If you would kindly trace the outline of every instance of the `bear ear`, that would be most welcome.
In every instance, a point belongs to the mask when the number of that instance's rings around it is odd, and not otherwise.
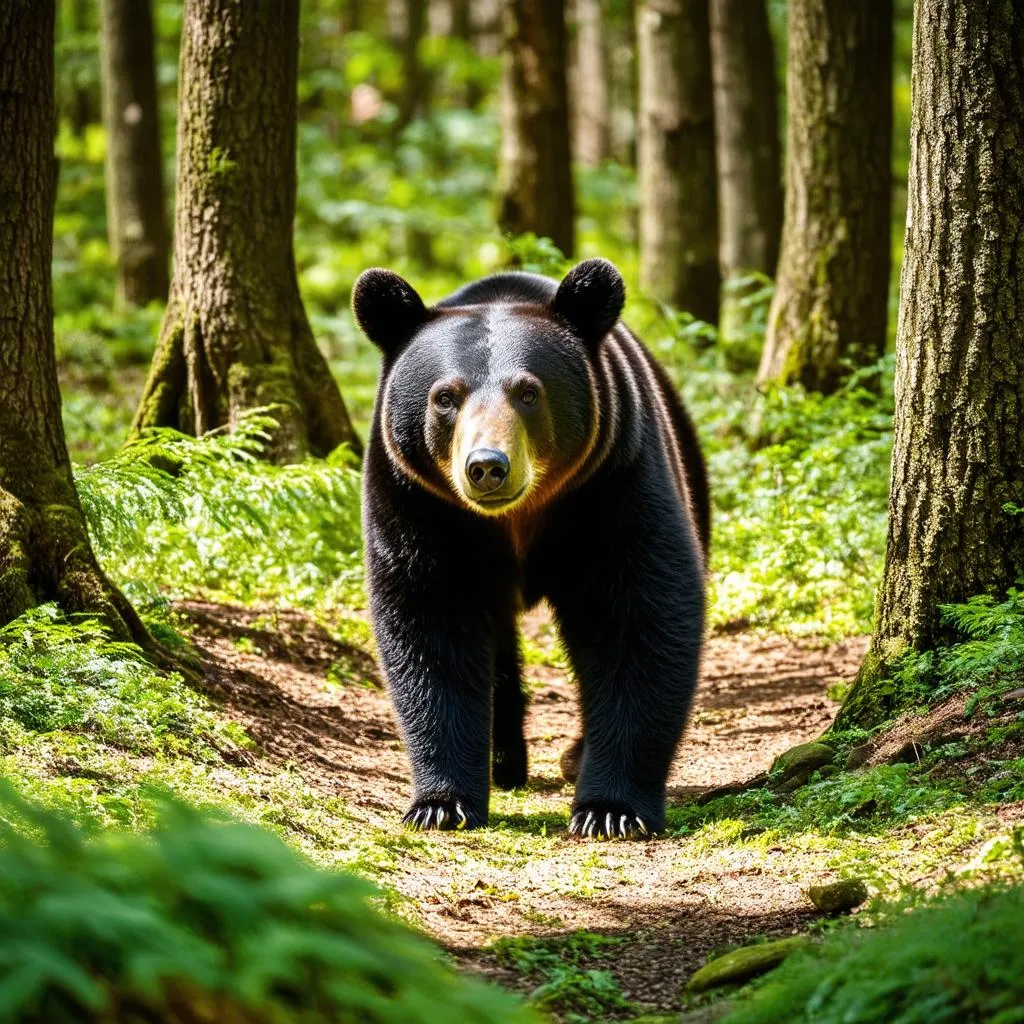
[[[430,314],[417,292],[400,276],[383,268],[371,268],[361,273],[354,286],[352,296],[353,312],[360,327],[369,339],[386,354],[394,354],[429,318]]]
[[[579,264],[562,280],[550,305],[550,311],[568,323],[583,339],[588,346],[595,347],[614,326],[619,319],[625,300],[625,287],[621,274],[610,261],[594,257]]]

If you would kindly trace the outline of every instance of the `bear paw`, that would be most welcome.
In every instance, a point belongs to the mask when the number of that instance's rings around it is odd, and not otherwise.
[[[435,796],[416,800],[403,817],[402,821],[407,826],[418,831],[438,830],[443,831],[470,829],[486,824],[486,820],[474,813],[464,798],[453,796]]]
[[[582,838],[613,839],[641,839],[651,836],[656,833],[641,816],[631,811],[627,806],[619,804],[607,804],[594,802],[581,805],[574,810],[570,818],[569,833]]]

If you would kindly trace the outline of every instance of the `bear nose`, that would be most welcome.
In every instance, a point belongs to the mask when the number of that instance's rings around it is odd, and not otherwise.
[[[472,451],[467,458],[466,467],[466,474],[476,491],[481,494],[486,494],[497,490],[506,480],[510,471],[510,462],[504,453],[496,449],[480,448]]]

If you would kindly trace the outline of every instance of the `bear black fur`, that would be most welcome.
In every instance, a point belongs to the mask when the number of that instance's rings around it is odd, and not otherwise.
[[[516,614],[545,597],[553,609],[581,691],[584,744],[569,829],[579,835],[632,837],[663,828],[666,778],[689,711],[699,668],[704,616],[704,560],[709,529],[707,480],[694,429],[665,373],[619,319],[625,296],[621,275],[605,260],[587,260],[559,282],[527,273],[503,273],[469,284],[429,310],[408,283],[386,270],[368,270],[357,281],[353,302],[356,319],[385,355],[364,471],[364,526],[371,607],[378,648],[412,764],[415,797],[404,820],[421,829],[477,827],[487,823],[490,781],[509,789],[526,783],[527,759]]]

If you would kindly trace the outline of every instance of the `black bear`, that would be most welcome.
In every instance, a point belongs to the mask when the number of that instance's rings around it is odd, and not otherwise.
[[[579,264],[560,282],[528,273],[502,273],[474,282],[429,309],[406,280],[384,269],[365,270],[356,283],[352,303],[359,325],[384,355],[364,473],[363,510],[371,610],[379,652],[412,765],[415,795],[404,821],[420,829],[473,828],[487,823],[491,774],[499,788],[515,788],[528,778],[516,613],[546,597],[552,607],[581,692],[583,748],[569,831],[593,837],[637,837],[663,829],[667,772],[685,723],[697,678],[703,631],[708,499],[705,470],[693,427],[664,371],[619,319],[626,295],[622,278],[612,263],[595,258]]]

